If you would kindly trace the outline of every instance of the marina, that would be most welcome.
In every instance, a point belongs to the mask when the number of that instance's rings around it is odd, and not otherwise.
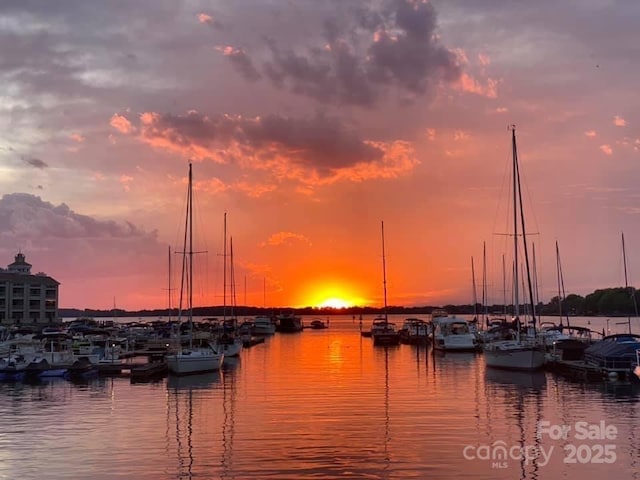
[[[5,453],[0,476],[12,478],[149,478],[427,478],[570,478],[599,479],[604,475],[620,478],[635,478],[640,446],[634,433],[640,412],[640,382],[621,380],[573,381],[551,372],[513,372],[485,367],[481,352],[435,352],[430,345],[374,346],[372,340],[361,336],[358,322],[347,316],[331,316],[331,328],[318,331],[306,330],[299,335],[275,334],[227,362],[216,372],[179,376],[161,370],[138,378],[134,369],[115,376],[100,373],[63,378],[41,378],[32,382],[0,382],[0,443]],[[564,463],[563,444],[549,437],[536,439],[536,426],[546,422],[572,426],[579,422],[616,426],[615,463]],[[542,457],[525,461],[508,459],[501,468],[468,452],[497,441],[510,446],[528,444],[555,450],[546,464]],[[602,323],[606,320],[578,318],[575,322]],[[391,315],[389,320],[401,324],[402,318]],[[589,447],[602,443],[591,440]]]
[[[0,155],[0,480],[340,480],[640,480],[640,360],[639,219],[640,97],[637,92],[640,2],[472,2],[435,0],[291,1],[284,0],[87,2],[10,1],[0,3],[0,74],[3,80]]]

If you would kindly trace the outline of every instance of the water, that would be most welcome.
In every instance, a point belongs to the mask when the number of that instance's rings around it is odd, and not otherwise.
[[[164,379],[149,383],[133,383],[127,378],[95,378],[79,384],[57,379],[33,385],[0,383],[0,479],[270,479],[327,479],[346,478],[383,479],[430,478],[449,479],[578,478],[582,480],[607,478],[626,479],[640,478],[640,387],[618,382],[582,385],[546,373],[528,374],[485,370],[482,354],[433,354],[430,350],[406,345],[390,348],[374,347],[369,339],[360,337],[358,322],[348,317],[331,317],[330,329],[277,335],[248,350],[219,373]],[[577,440],[577,421],[593,429],[616,428],[609,438]],[[538,439],[537,428],[543,424],[553,428],[570,427],[566,440],[553,438],[546,431]],[[488,448],[500,445],[512,451],[502,460]],[[522,448],[533,458],[525,458],[519,454]]]

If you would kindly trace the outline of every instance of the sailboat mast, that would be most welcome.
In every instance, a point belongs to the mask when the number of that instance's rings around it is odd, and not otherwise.
[[[226,320],[226,284],[227,276],[226,272],[227,262],[227,214],[225,211],[224,216],[223,241],[223,321]]]
[[[168,303],[169,313],[168,311],[169,322],[171,322],[172,311],[171,296],[171,278],[172,274],[171,269],[171,248],[169,244],[168,249]]]
[[[237,305],[236,298],[236,291],[235,276],[233,258],[233,239],[234,238],[230,237],[230,285],[231,307],[231,315],[234,329],[236,325],[236,309]]]
[[[188,283],[189,293],[189,320],[191,332],[193,332],[193,211],[192,176],[192,164],[189,162],[189,185],[188,202],[189,220],[188,218],[189,226],[189,248],[188,252],[189,270],[189,279]],[[192,346],[193,338],[193,334],[191,333],[190,338],[190,346]]]
[[[627,268],[626,251],[624,237],[624,233],[622,233],[622,240],[623,258],[625,281],[625,290],[627,290],[631,297],[633,302],[634,310],[636,317],[638,316],[638,311],[637,304],[635,296],[635,292],[633,290],[629,291],[628,280]],[[631,335],[631,319],[628,315],[628,330]]]
[[[521,228],[522,232],[526,270],[528,291],[531,307],[532,320],[534,331],[535,333],[536,323],[536,315],[532,283],[529,260],[525,225],[524,210],[522,200],[522,194],[520,181],[519,168],[517,158],[517,154],[515,130],[515,125],[512,130],[514,165],[515,169],[514,174],[514,178],[517,178],[517,185],[518,201],[520,212]],[[517,243],[517,236],[516,238],[516,245]]]
[[[474,316],[474,320],[477,320],[477,293],[475,277],[474,262],[473,256],[471,256],[471,264],[472,280],[473,296],[473,300],[474,304],[473,306]]]
[[[483,323],[486,327],[488,313],[487,276],[486,269],[486,244],[487,243],[483,242],[483,278],[482,282],[483,282],[482,296],[483,314]]]
[[[536,256],[535,243],[532,243],[533,268],[533,273],[534,295],[534,305],[538,305],[539,299],[539,289],[537,273],[537,267]]]
[[[505,256],[506,255],[502,254],[502,266],[503,288],[503,313],[506,321],[507,315],[507,298],[506,291],[507,293],[506,284],[506,275]]]
[[[518,340],[519,338],[519,308],[518,265],[518,233],[517,210],[517,177],[518,173],[517,166],[517,156],[515,130],[515,126],[512,126],[512,142],[513,186],[513,223],[514,235],[513,239],[514,243],[514,295],[514,315],[518,324]]]
[[[387,308],[387,293],[386,270],[385,248],[384,235],[384,223],[385,222],[381,221],[382,245],[382,252],[383,274],[383,279],[384,301],[384,309],[385,321],[388,321]]]
[[[558,300],[559,308],[558,312],[560,319],[560,324],[561,326],[563,321],[562,304],[563,300],[561,290],[562,286],[561,285],[561,271],[559,251],[558,242],[555,242],[556,252],[557,278],[558,294]]]

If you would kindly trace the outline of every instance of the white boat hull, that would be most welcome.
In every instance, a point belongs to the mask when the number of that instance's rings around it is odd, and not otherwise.
[[[191,350],[184,350],[175,354],[166,356],[168,371],[175,374],[185,374],[206,372],[220,370],[224,357],[223,353],[216,353],[211,349],[193,349]]]
[[[222,342],[216,343],[216,350],[222,353],[226,357],[230,357],[239,356],[242,350],[243,346],[243,340],[239,337],[235,337],[233,343],[228,343]]]
[[[543,367],[545,360],[545,351],[538,346],[515,341],[490,342],[485,348],[484,353],[485,362],[488,367],[505,369],[530,371],[539,369]]]
[[[471,334],[465,334],[461,335],[456,335],[436,336],[434,342],[434,348],[443,351],[459,351],[463,352],[476,351],[478,347],[475,336]]]

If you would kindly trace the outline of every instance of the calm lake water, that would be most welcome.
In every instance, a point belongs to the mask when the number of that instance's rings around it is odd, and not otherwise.
[[[0,383],[0,479],[333,479],[342,478],[387,479],[427,478],[444,479],[640,479],[640,387],[619,382],[588,384],[573,383],[548,373],[526,374],[487,370],[481,354],[433,354],[429,349],[406,345],[390,348],[374,347],[370,339],[360,337],[358,321],[348,317],[332,317],[328,330],[309,330],[296,334],[278,334],[245,351],[219,373],[177,378],[172,376],[150,383],[132,383],[127,377],[97,378],[78,384],[59,379],[28,385],[20,383]],[[607,319],[591,319],[593,329],[601,329]],[[611,320],[610,329],[624,328]],[[372,318],[365,318],[363,327],[368,328]]]

